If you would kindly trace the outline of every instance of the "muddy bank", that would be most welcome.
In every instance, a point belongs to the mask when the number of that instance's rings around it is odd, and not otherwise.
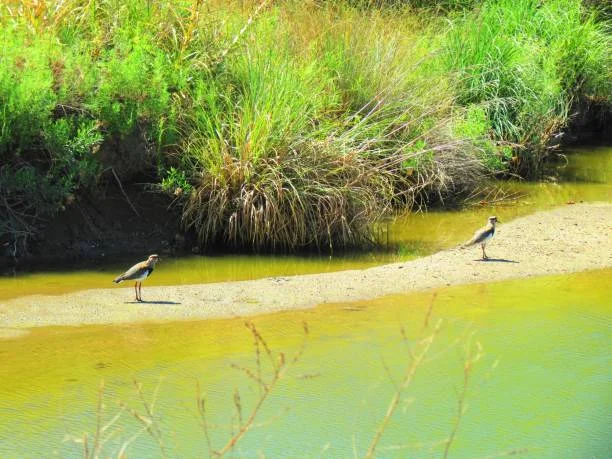
[[[488,247],[489,261],[481,261],[479,247],[446,250],[411,262],[390,264],[369,269],[238,282],[156,287],[153,278],[146,283],[143,292],[144,303],[134,303],[133,286],[124,284],[116,288],[90,290],[57,296],[28,296],[0,303],[0,329],[18,329],[42,326],[117,323],[169,320],[184,320],[252,315],[288,309],[308,308],[323,303],[359,300],[459,284],[498,281],[515,278],[557,274],[612,267],[612,203],[571,205],[530,215],[499,226],[495,237]]]
[[[181,217],[179,206],[174,206],[170,197],[147,189],[144,185],[130,184],[120,189],[117,184],[111,182],[95,195],[83,194],[62,212],[46,222],[37,234],[29,237],[25,244],[20,240],[15,248],[12,242],[0,243],[0,270],[16,269],[25,269],[41,266],[48,268],[58,264],[66,266],[78,266],[90,260],[97,260],[105,258],[119,258],[153,252],[167,254],[189,253],[195,244],[194,238],[184,234],[180,225]]]

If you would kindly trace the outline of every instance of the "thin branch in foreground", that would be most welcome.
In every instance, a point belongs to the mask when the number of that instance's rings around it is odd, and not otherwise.
[[[210,457],[221,457],[230,452],[251,428],[255,427],[255,420],[259,414],[264,403],[277,384],[283,377],[290,364],[296,363],[301,357],[305,348],[309,333],[308,325],[303,322],[304,338],[299,349],[292,359],[288,360],[283,352],[273,352],[263,337],[252,322],[246,322],[245,326],[250,330],[254,340],[255,356],[257,369],[255,370],[232,363],[231,367],[240,371],[257,384],[260,392],[258,397],[248,415],[244,415],[245,407],[239,391],[235,389],[233,399],[239,428],[234,432],[234,417],[232,423],[230,437],[220,449],[214,450],[210,435],[210,425],[206,417],[206,403],[205,398],[201,393],[199,383],[197,387],[197,406],[201,424],[203,428]],[[263,348],[270,361],[271,367],[271,374],[269,378],[262,375],[261,354],[261,348]]]
[[[432,313],[434,304],[436,300],[438,292],[434,292],[431,299],[426,313],[423,326],[423,330],[427,329],[428,328]]]
[[[103,404],[104,384],[104,380],[101,380],[99,388],[98,396],[98,400],[96,416],[96,431],[94,439],[93,454],[97,456],[100,446],[100,441],[102,425],[102,414]]]
[[[206,399],[201,393],[200,385],[198,380],[196,383],[197,397],[197,406],[202,428],[203,428],[208,450],[208,456],[213,457],[214,453],[210,437],[207,419],[206,418]]]
[[[124,408],[121,408],[108,422],[104,423],[104,407],[105,383],[102,379],[99,384],[96,411],[96,419],[95,432],[92,438],[86,433],[79,437],[75,437],[71,435],[66,435],[64,441],[72,441],[83,445],[83,459],[96,459],[101,457],[103,448],[110,439],[114,437],[117,433],[121,432],[120,428],[115,429],[106,434],[117,422],[124,412]],[[122,451],[123,451],[127,445],[123,446]],[[123,457],[120,453],[117,457]]]
[[[233,49],[252,23],[257,18],[264,8],[266,8],[270,2],[269,0],[263,0],[255,9],[249,17],[246,22],[237,34],[233,38],[229,44],[219,55],[213,62],[213,65],[218,65],[222,63],[225,59],[229,52]]]
[[[131,408],[123,402],[120,402],[120,406],[124,408],[136,419],[143,425],[143,430],[146,430],[149,434],[158,444],[163,458],[168,456],[162,437],[162,433],[155,420],[154,413],[155,402],[161,381],[157,386],[153,395],[153,399],[151,403],[147,402],[142,391],[142,384],[135,380],[132,380],[137,393],[138,397],[142,404],[145,412],[145,415]],[[141,432],[136,435],[139,436]]]
[[[404,390],[409,387],[420,365],[427,354],[441,327],[441,321],[438,321],[433,332],[418,343],[421,349],[412,356],[410,365],[406,369],[404,376],[398,388],[395,392],[388,406],[386,414],[376,432],[368,450],[365,456],[366,459],[374,457],[376,448],[381,438],[398,406],[403,394]]]
[[[456,436],[462,418],[467,408],[466,402],[467,392],[471,375],[474,365],[483,356],[481,343],[476,341],[476,350],[472,352],[470,340],[467,346],[467,354],[463,371],[463,385],[457,401],[458,409],[449,438],[446,442],[443,458],[447,458],[452,444]]]
[[[278,366],[275,366],[274,374],[271,380],[264,389],[262,395],[256,403],[246,421],[240,425],[239,431],[231,437],[222,448],[214,453],[216,457],[221,457],[232,449],[250,429],[253,425],[254,421],[265,401],[278,382],[282,377],[286,368],[286,361],[283,353],[279,353]]]

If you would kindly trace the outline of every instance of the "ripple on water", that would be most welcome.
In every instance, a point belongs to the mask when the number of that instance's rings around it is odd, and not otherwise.
[[[611,385],[612,308],[606,293],[612,271],[606,270],[560,276],[439,289],[430,322],[444,321],[430,360],[418,370],[381,442],[381,455],[424,457],[441,456],[440,441],[448,436],[457,410],[457,395],[462,388],[464,358],[468,343],[480,343],[484,353],[475,366],[467,396],[468,407],[450,453],[464,458],[525,451],[537,457],[610,457],[609,428],[612,424]],[[25,451],[33,456],[45,456],[56,449],[60,457],[82,456],[81,446],[61,441],[65,434],[81,436],[95,427],[98,386],[102,377],[106,383],[105,420],[117,413],[119,400],[140,408],[131,378],[139,380],[149,401],[159,385],[156,409],[169,446],[179,457],[207,450],[195,408],[196,380],[206,397],[215,446],[226,440],[235,411],[234,399],[237,387],[245,407],[258,395],[256,385],[233,365],[256,369],[253,341],[241,318],[200,322],[40,329],[23,338],[0,341],[0,457]],[[330,457],[351,457],[354,448],[363,455],[394,393],[390,377],[399,382],[410,360],[401,331],[403,326],[409,343],[415,344],[433,293],[424,292],[351,304],[329,305],[306,311],[293,311],[252,318],[272,350],[292,356],[301,345],[302,320],[309,323],[310,335],[304,355],[267,399],[257,425],[240,444],[240,455],[251,456],[262,450],[267,456],[317,456],[327,446]],[[128,450],[133,457],[149,457],[157,453],[155,442],[145,434]],[[140,425],[127,415],[118,421],[124,436],[136,432]]]

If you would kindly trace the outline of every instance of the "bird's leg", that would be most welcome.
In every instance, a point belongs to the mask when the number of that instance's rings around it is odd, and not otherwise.
[[[485,244],[481,244],[483,254],[482,259],[484,260],[488,259],[488,258],[485,252]]]
[[[138,292],[137,288],[138,284],[138,281],[136,281],[135,284],[134,289],[135,287],[135,293],[136,301],[140,301],[139,297],[138,296]]]
[[[139,282],[139,301],[142,301],[142,296],[141,292],[142,288],[142,282]]]

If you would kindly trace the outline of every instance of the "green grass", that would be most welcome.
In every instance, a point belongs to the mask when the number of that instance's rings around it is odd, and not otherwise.
[[[527,177],[540,171],[542,161],[546,156],[551,138],[567,125],[573,102],[581,98],[605,99],[608,105],[611,99],[610,60],[609,50],[612,43],[603,25],[595,21],[595,14],[585,10],[578,0],[550,0],[545,3],[533,0],[500,0],[493,2],[484,2],[480,9],[467,13],[455,22],[446,39],[444,57],[447,68],[456,74],[458,101],[463,106],[480,105],[486,112],[494,138],[515,145],[514,169]]]
[[[0,204],[1,232],[18,237],[36,232],[37,223],[70,203],[77,194],[111,178],[110,168],[124,181],[145,177],[161,191],[175,196],[184,210],[183,224],[197,233],[202,246],[221,245],[258,250],[326,249],[368,245],[376,240],[373,223],[383,215],[439,200],[456,200],[479,183],[488,172],[518,171],[527,177],[538,171],[552,137],[566,126],[575,99],[610,103],[609,36],[594,14],[587,13],[578,0],[511,1],[369,2],[245,2],[72,0],[55,5],[16,0],[0,7],[2,56],[0,63],[0,170],[5,178],[0,186],[12,199]],[[36,177],[37,186],[28,188],[26,177]]]

